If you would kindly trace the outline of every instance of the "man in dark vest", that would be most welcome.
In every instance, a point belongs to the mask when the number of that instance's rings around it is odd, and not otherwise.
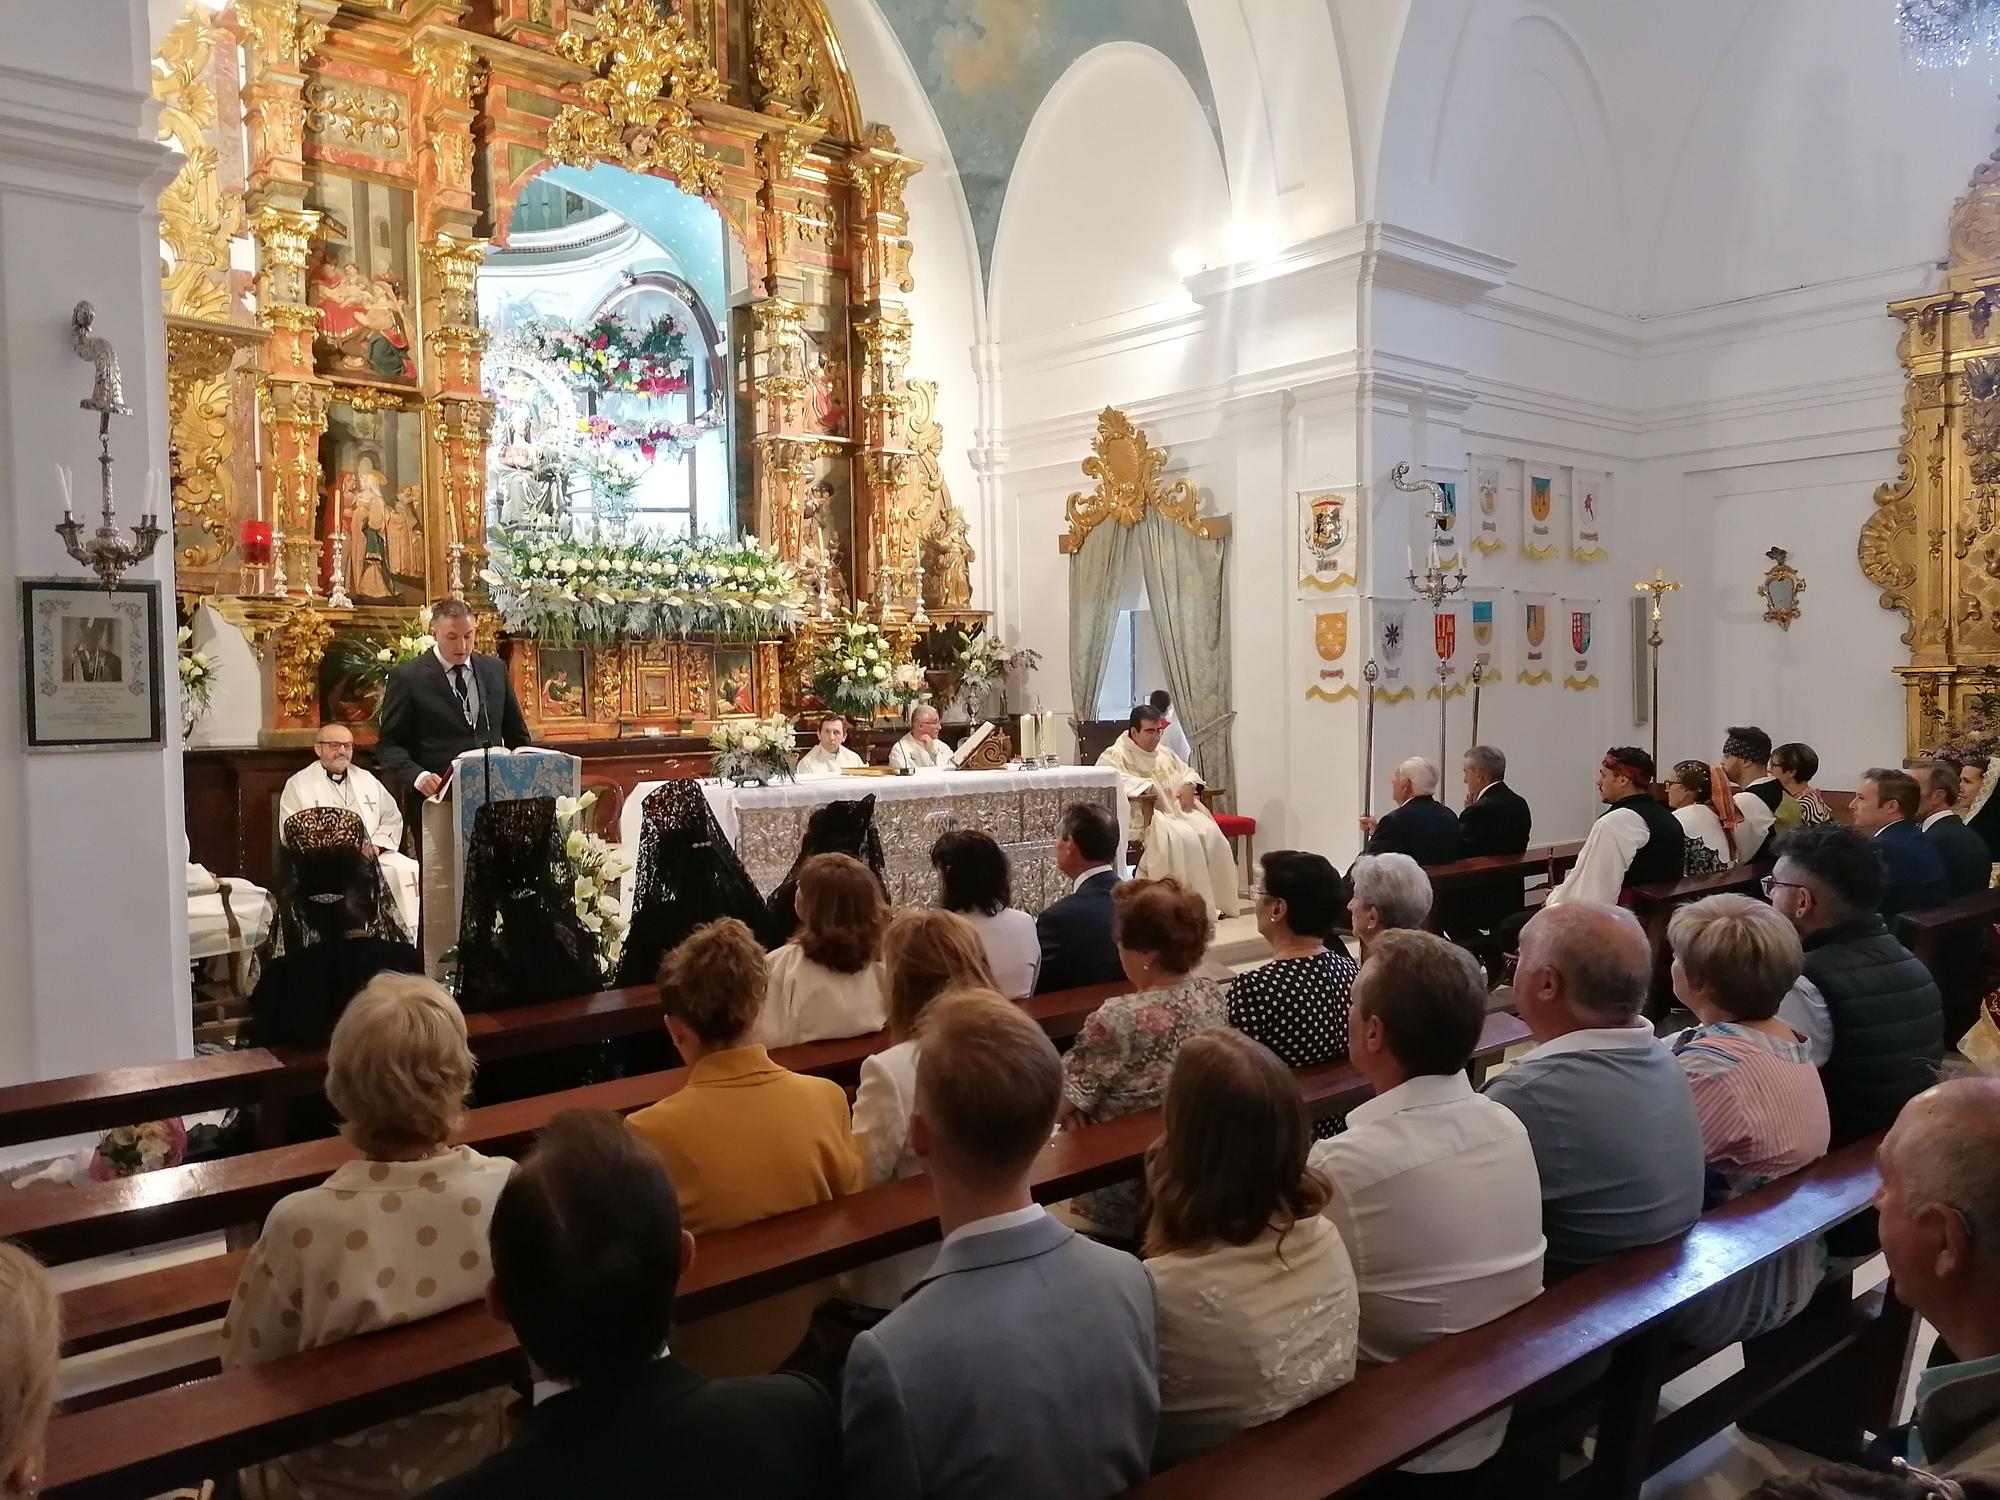
[[[1617,906],[1625,888],[1679,880],[1683,873],[1685,835],[1671,811],[1651,793],[1656,768],[1650,755],[1639,747],[1625,746],[1608,749],[1597,772],[1596,789],[1608,809],[1594,823],[1569,877],[1550,895],[1547,905],[1579,900]]]
[[[1738,864],[1770,857],[1775,837],[1803,823],[1803,811],[1794,799],[1789,798],[1771,770],[1772,738],[1758,726],[1732,726],[1726,730],[1720,765],[1735,790],[1734,799],[1743,821],[1733,835],[1739,853]]]

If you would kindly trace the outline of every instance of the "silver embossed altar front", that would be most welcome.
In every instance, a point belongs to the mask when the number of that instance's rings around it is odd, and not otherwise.
[[[980,829],[1000,842],[1011,862],[1014,905],[1032,914],[1068,893],[1068,881],[1054,865],[1053,847],[1064,807],[1077,802],[1092,803],[1119,817],[1122,843],[1126,813],[1113,770],[1091,766],[1004,771],[938,771],[905,776],[827,777],[765,787],[738,788],[714,781],[702,782],[704,794],[751,878],[766,896],[779,883],[797,856],[806,821],[815,807],[834,801],[876,796],[875,823],[882,844],[892,900],[899,905],[928,905],[936,901],[937,881],[928,854],[937,836],[952,829]],[[626,798],[621,816],[621,839],[635,864],[641,810],[647,794],[660,783],[642,783]]]

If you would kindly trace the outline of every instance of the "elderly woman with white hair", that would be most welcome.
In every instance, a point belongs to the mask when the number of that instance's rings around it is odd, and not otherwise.
[[[60,1346],[60,1307],[53,1283],[41,1266],[27,1252],[0,1242],[0,1496],[34,1496],[40,1492],[47,1425],[54,1407]]]
[[[953,749],[940,740],[941,716],[934,704],[918,703],[909,710],[909,731],[890,749],[889,764],[895,769],[917,771],[952,768]]]
[[[1371,940],[1383,930],[1421,928],[1431,909],[1433,894],[1429,877],[1421,866],[1408,855],[1393,853],[1360,856],[1350,872],[1352,895],[1348,905],[1353,931],[1361,950],[1361,959],[1365,964]]]
[[[332,1034],[324,1089],[360,1158],[337,1169],[321,1184],[276,1203],[246,1264],[223,1326],[223,1366],[251,1366],[448,1310],[483,1297],[490,1278],[486,1229],[513,1162],[447,1143],[460,1121],[474,1071],[463,1014],[439,985],[417,976],[384,972],[348,1004]],[[421,1491],[456,1475],[505,1445],[501,1393],[489,1391],[241,1471],[242,1493],[251,1500],[291,1497],[342,1500]]]

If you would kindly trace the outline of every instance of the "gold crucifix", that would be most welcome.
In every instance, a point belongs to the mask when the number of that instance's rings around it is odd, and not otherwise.
[[[1652,579],[1640,581],[1634,584],[1634,590],[1651,594],[1650,619],[1653,628],[1649,644],[1656,646],[1660,644],[1659,628],[1662,618],[1662,598],[1665,593],[1680,590],[1684,585],[1666,578],[1663,568],[1656,566]]]

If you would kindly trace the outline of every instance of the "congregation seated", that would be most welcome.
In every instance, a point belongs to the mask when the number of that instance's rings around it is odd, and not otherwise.
[[[1006,853],[989,833],[970,829],[946,832],[933,843],[929,856],[940,881],[939,906],[964,918],[978,933],[994,978],[990,985],[1012,1000],[1034,995],[1043,958],[1035,918],[1013,906],[1011,872]]]
[[[413,975],[422,973],[422,958],[413,945],[392,929],[384,932],[375,900],[378,884],[373,866],[360,847],[347,841],[301,846],[289,851],[285,917],[286,951],[266,962],[248,1002],[247,1043],[256,1047],[326,1048],[346,1006],[379,972],[390,971]]]
[[[1917,777],[1919,796],[1917,819],[1920,829],[1936,851],[1943,867],[1947,900],[1954,900],[1989,888],[1993,860],[1983,840],[1969,828],[1955,810],[1962,788],[1962,773],[1956,765],[1941,761],[1924,768]]]
[[[881,1029],[886,1016],[880,959],[881,940],[890,913],[878,880],[862,863],[844,854],[823,854],[809,859],[799,874],[797,906],[802,925],[793,938],[769,957],[769,989],[752,1035],[764,1047],[781,1047],[818,1039],[860,1035]]]
[[[637,855],[631,881],[630,917],[616,986],[635,987],[655,983],[663,957],[700,926],[723,917],[736,917],[761,936],[770,923],[770,911],[722,829],[698,782],[686,778],[665,781],[648,793],[642,806]]]
[[[54,1410],[62,1336],[60,1303],[53,1280],[32,1256],[11,1244],[0,1242],[0,1495],[32,1498],[41,1490],[47,1427]]]
[[[979,935],[963,917],[949,911],[922,909],[899,912],[890,922],[883,944],[889,1032],[894,1045],[863,1060],[852,1112],[852,1129],[860,1154],[863,1184],[873,1185],[916,1174],[921,1169],[910,1142],[909,1125],[918,1067],[918,1028],[925,1009],[942,993],[964,989],[994,990],[992,974]],[[897,1305],[934,1260],[935,1248],[927,1245],[845,1276],[843,1296],[877,1315]]]
[[[1804,956],[1795,930],[1771,906],[1746,896],[1723,893],[1677,909],[1668,927],[1674,994],[1699,1022],[1673,1040],[1672,1049],[1692,1092],[1707,1169],[1705,1207],[1713,1207],[1811,1165],[1825,1155],[1831,1133],[1826,1098],[1805,1039],[1776,1012],[1801,970]],[[1803,1243],[1704,1299],[1693,1318],[1683,1322],[1678,1335],[1698,1347],[1717,1348],[1772,1330],[1804,1308],[1820,1280],[1819,1247]]]
[[[1703,1207],[1704,1163],[1700,1126],[1684,1075],[1642,1014],[1653,964],[1645,933],[1630,912],[1589,902],[1571,902],[1542,909],[1523,928],[1513,990],[1515,1005],[1538,1045],[1485,1083],[1485,1095],[1513,1111],[1527,1130],[1540,1178],[1547,1275],[1551,1281],[1630,1249],[1674,1238],[1693,1226]]]
[[[798,930],[797,883],[806,863],[820,854],[845,854],[864,863],[876,877],[887,903],[886,867],[879,836],[874,824],[875,797],[872,793],[858,798],[842,798],[816,807],[808,817],[796,860],[768,898],[768,915],[763,924],[748,924],[763,937],[767,947],[775,948],[790,940]]]
[[[1832,820],[1832,812],[1822,796],[1810,783],[1819,770],[1819,757],[1812,747],[1800,742],[1789,742],[1775,747],[1770,753],[1769,770],[1782,789],[1800,808],[1800,826],[1810,826]]]
[[[934,704],[917,703],[909,711],[909,730],[891,749],[888,762],[893,768],[914,771],[952,768],[954,750],[940,739],[941,716]]]
[[[1595,819],[1568,876],[1548,896],[1546,906],[1553,907],[1572,901],[1616,905],[1627,887],[1681,880],[1685,857],[1685,834],[1671,811],[1651,796],[1655,767],[1652,756],[1637,746],[1615,746],[1606,752],[1595,776],[1598,799],[1609,808]]]
[[[1352,1109],[1342,1134],[1314,1146],[1310,1161],[1334,1187],[1327,1209],[1354,1264],[1359,1296],[1359,1357],[1366,1364],[1385,1364],[1445,1336],[1484,1324],[1532,1300],[1542,1291],[1544,1251],[1540,1183],[1530,1136],[1514,1112],[1475,1091],[1465,1072],[1486,1019],[1487,993],[1483,974],[1469,953],[1428,932],[1386,932],[1355,985],[1351,1054],[1375,1095]],[[1405,1466],[1410,1490],[1474,1470],[1499,1450],[1509,1419],[1504,1411],[1474,1424]]]
[[[844,746],[850,721],[841,713],[829,713],[822,716],[817,727],[817,744],[801,755],[795,765],[795,775],[800,779],[839,775],[844,770],[861,768],[864,763],[859,755]]]
[[[690,1069],[684,1088],[628,1117],[629,1128],[659,1155],[678,1191],[683,1226],[696,1237],[843,1196],[860,1186],[861,1170],[844,1091],[829,1079],[797,1075],[778,1065],[753,1037],[768,985],[767,957],[746,925],[724,918],[695,931],[662,965],[660,991],[668,1035]],[[775,1368],[801,1341],[820,1290],[809,1288],[691,1325],[676,1335],[682,1358],[708,1374],[761,1374]]]
[[[1716,874],[1737,864],[1733,833],[1742,823],[1742,817],[1722,769],[1692,758],[1676,763],[1666,784],[1667,805],[1682,828],[1686,842],[1681,871],[1686,876]]]
[[[1375,938],[1383,931],[1420,928],[1431,910],[1434,895],[1428,875],[1411,855],[1393,854],[1364,855],[1357,859],[1350,876],[1352,891],[1347,907],[1351,925],[1365,965]]]
[[[1126,729],[1096,762],[1119,773],[1121,794],[1128,800],[1132,828],[1143,843],[1136,874],[1146,878],[1174,877],[1203,897],[1211,913],[1230,918],[1240,911],[1236,866],[1226,838],[1197,795],[1203,782],[1188,762],[1162,745],[1162,714],[1148,703],[1132,708]]]
[[[553,797],[490,802],[478,808],[467,844],[456,984],[458,1001],[468,1011],[487,1011],[564,999],[597,990],[600,977],[594,940],[579,918],[572,889],[558,877],[560,842]]]
[[[490,1226],[493,1311],[511,1325],[543,1386],[508,1448],[431,1492],[432,1500],[540,1500],[559,1495],[622,1497],[666,1492],[744,1497],[748,1500],[817,1500],[839,1492],[839,1433],[836,1407],[824,1390],[801,1374],[709,1380],[668,1349],[676,1287],[697,1254],[671,1181],[657,1158],[609,1112],[568,1111],[549,1122],[499,1195]]]
[[[969,991],[934,1001],[919,1027],[921,1053],[910,1138],[934,1194],[943,1238],[933,1268],[892,1313],[853,1341],[842,1384],[847,1494],[888,1500],[989,1500],[1033,1496],[1111,1497],[1146,1477],[1159,1418],[1155,1300],[1147,1273],[1134,1258],[1077,1234],[1032,1201],[1029,1178],[1064,1098],[1063,1066],[1049,1038],[1020,1008],[989,992]]]
[[[1151,1210],[1144,1248],[1157,1299],[1160,1423],[1153,1458],[1155,1468],[1167,1467],[1331,1391],[1354,1376],[1358,1319],[1355,1274],[1339,1232],[1322,1214],[1331,1193],[1326,1179],[1308,1164],[1309,1118],[1296,1078],[1275,1054],[1237,1031],[1219,1027],[1191,1037],[1177,1054],[1165,1095],[1162,1138],[1147,1160],[1146,1183]]]
[[[1467,751],[1461,763],[1466,802],[1459,814],[1459,859],[1519,855],[1525,852],[1532,835],[1532,814],[1529,804],[1506,783],[1507,761],[1503,752],[1490,745],[1476,745]],[[1468,941],[1497,928],[1521,906],[1523,887],[1519,881],[1487,882],[1452,899],[1444,929],[1456,938]]]
[[[1395,808],[1379,819],[1363,814],[1359,826],[1365,839],[1364,854],[1405,854],[1424,867],[1451,863],[1461,858],[1461,820],[1435,798],[1440,780],[1439,768],[1426,758],[1414,757],[1403,761],[1391,774],[1390,789]]]
[[[1758,726],[1734,726],[1726,729],[1720,766],[1730,784],[1736,789],[1734,799],[1743,821],[1733,834],[1738,864],[1748,864],[1769,856],[1773,835],[1802,825],[1804,814],[1771,772],[1769,762],[1773,751],[1771,737]]]
[[[447,1142],[462,1117],[474,1070],[461,1011],[437,984],[421,977],[383,973],[352,1000],[333,1031],[325,1087],[348,1140],[364,1157],[339,1167],[319,1185],[287,1196],[274,1205],[245,1264],[221,1330],[224,1368],[259,1364],[478,1301],[488,1284],[487,1223],[513,1163]],[[253,1500],[407,1492],[450,1478],[503,1446],[501,1393],[489,1391],[386,1422],[359,1437],[302,1450],[240,1471],[243,1494]]]
[[[1920,792],[1915,779],[1898,769],[1874,768],[1864,773],[1850,804],[1851,827],[1872,838],[1885,875],[1876,909],[1884,918],[1941,905],[1948,899],[1944,861],[1916,823]]]
[[[1765,883],[1770,902],[1801,936],[1803,972],[1780,1008],[1780,1016],[1807,1038],[1826,1096],[1831,1127],[1830,1146],[1836,1149],[1889,1128],[1906,1102],[1934,1081],[1944,1046],[1939,989],[1922,963],[1896,940],[1877,913],[1885,876],[1868,835],[1833,822],[1799,830],[1781,840],[1773,873]]]
[[[1036,994],[1119,981],[1125,976],[1113,936],[1113,891],[1121,881],[1113,862],[1118,856],[1118,824],[1112,814],[1093,804],[1077,803],[1064,809],[1052,855],[1058,870],[1071,881],[1070,892],[1043,909],[1035,919],[1041,965],[1036,984]]]
[[[1179,881],[1168,879],[1126,881],[1113,891],[1115,940],[1123,970],[1136,992],[1108,999],[1091,1014],[1062,1060],[1064,1124],[1094,1123],[1160,1106],[1178,1049],[1192,1034],[1228,1023],[1227,986],[1191,973],[1201,962],[1213,930],[1204,899]],[[1126,1181],[1074,1199],[1073,1212],[1096,1233],[1113,1240],[1136,1243],[1143,1228],[1140,1184]]]
[[[1283,849],[1262,854],[1254,907],[1258,931],[1271,947],[1271,961],[1237,976],[1230,986],[1228,1020],[1232,1026],[1272,1050],[1290,1068],[1302,1068],[1347,1058],[1350,994],[1358,966],[1333,935],[1341,909],[1342,881],[1335,867],[1321,855]],[[1315,1131],[1331,1135],[1339,1122],[1327,1119]]]

